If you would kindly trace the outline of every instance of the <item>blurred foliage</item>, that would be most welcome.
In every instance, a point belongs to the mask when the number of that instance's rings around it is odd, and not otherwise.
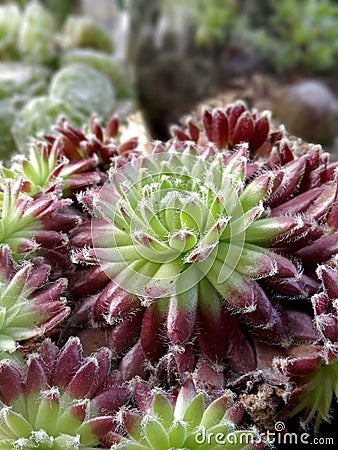
[[[81,123],[85,123],[91,115],[94,112],[103,118],[107,119],[112,112],[115,102],[115,95],[114,90],[110,81],[106,75],[86,64],[80,63],[73,63],[66,66],[55,73],[51,81],[49,92],[51,98],[56,98],[62,100],[66,103],[70,100],[73,111],[82,116]]]
[[[91,48],[111,53],[113,50],[113,45],[112,40],[105,30],[90,17],[76,16],[73,15],[68,17],[63,29],[64,43],[64,48]]]
[[[27,4],[22,14],[22,18],[18,34],[17,46],[20,54],[29,62],[48,65],[51,64],[56,56],[56,50],[54,42],[55,26],[55,20],[51,12],[41,4],[38,2],[34,1]]]
[[[15,149],[15,142],[19,148],[28,138],[48,131],[50,127],[61,115],[78,125],[85,123],[94,112],[102,119],[107,121],[116,105],[115,97],[122,102],[132,100],[133,92],[131,79],[123,62],[115,57],[112,36],[106,29],[92,19],[84,16],[72,15],[77,1],[49,0],[42,1],[32,0],[28,2],[0,2],[0,136],[0,157],[6,160]]]
[[[329,70],[337,63],[338,55],[338,5],[336,0],[262,0],[258,2],[251,0],[185,0],[185,6],[190,12],[190,16],[196,27],[196,41],[199,46],[209,48],[221,45],[226,45],[231,41],[247,46],[257,53],[267,67],[278,72],[297,70],[309,73]],[[173,4],[182,4],[178,0],[174,0]]]
[[[62,24],[65,20],[67,16],[74,12],[77,8],[78,2],[77,0],[45,0],[45,3],[48,8],[52,11],[58,23],[58,24]]]
[[[56,20],[58,25],[61,25],[69,14],[70,14],[77,10],[79,2],[78,0],[41,0],[41,3],[49,9],[53,14]],[[31,0],[17,0],[15,3],[22,8],[29,4]],[[5,1],[7,0],[0,0],[0,4],[11,3],[11,0]]]

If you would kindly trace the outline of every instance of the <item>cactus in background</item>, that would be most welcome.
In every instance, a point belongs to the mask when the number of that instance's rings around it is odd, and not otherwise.
[[[48,80],[50,73],[48,69],[42,66],[15,62],[0,62],[0,69],[0,126],[1,130],[0,137],[0,155],[5,161],[16,148],[15,141],[12,130],[13,123],[19,111],[30,98],[36,95],[41,95],[47,92],[48,88]]]
[[[70,105],[63,100],[55,97],[47,96],[40,96],[33,98],[24,105],[17,113],[12,129],[14,138],[18,148],[24,150],[27,143],[35,137],[38,138],[42,138],[44,134],[49,133],[52,126],[54,124],[62,117],[66,117],[70,120],[78,124],[81,123],[82,116],[80,112],[72,109]]]
[[[19,32],[22,22],[22,18],[20,9],[17,4],[13,2],[5,5],[0,5],[0,54],[2,59],[8,58],[9,59],[14,59],[18,56],[18,52],[16,46],[18,36]]]
[[[114,87],[116,94],[117,100],[130,99],[133,95],[131,76],[123,63],[112,55],[99,51],[91,49],[80,49],[75,49],[67,51],[61,56],[61,65],[66,66],[70,64],[79,63],[86,64],[106,75],[111,81]]]
[[[74,63],[63,68],[55,74],[51,81],[49,95],[54,99],[59,99],[65,102],[77,114],[81,116],[83,122],[87,122],[93,112],[99,115],[101,119],[107,120],[112,112],[115,104],[115,95],[113,87],[108,78],[102,73],[92,68],[86,64]]]

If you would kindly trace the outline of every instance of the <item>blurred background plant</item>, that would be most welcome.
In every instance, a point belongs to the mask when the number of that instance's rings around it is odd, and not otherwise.
[[[250,0],[188,0],[184,2],[177,0],[169,2],[161,0],[126,0],[130,16],[129,60],[134,63],[137,96],[147,122],[154,137],[160,138],[168,137],[169,124],[176,122],[183,114],[188,114],[199,101],[215,97],[221,93],[235,91],[235,98],[244,97],[252,106],[256,106],[256,101],[261,96],[264,101],[263,109],[272,109],[277,119],[283,122],[288,115],[282,112],[281,116],[274,106],[265,102],[284,85],[309,78],[318,80],[331,90],[331,101],[327,104],[336,103],[333,108],[320,105],[322,86],[313,85],[314,89],[306,94],[305,102],[311,102],[310,98],[315,98],[312,104],[303,106],[310,117],[301,131],[288,123],[289,131],[313,142],[320,142],[320,136],[307,135],[307,131],[313,127],[313,123],[326,115],[333,116],[334,130],[326,140],[332,145],[337,134],[338,114],[337,94],[338,54],[338,4],[333,0],[289,0],[282,2],[274,0],[264,0],[257,2]],[[304,96],[302,91],[293,93],[294,103],[304,105]]]
[[[225,39],[251,46],[263,63],[265,68],[277,72],[282,72],[290,70],[299,70],[305,73],[311,74],[332,69],[337,64],[338,48],[338,30],[337,26],[338,8],[337,3],[331,0],[287,0],[282,2],[274,0],[265,0],[258,2],[250,0],[208,0],[188,0],[185,4],[190,11],[193,22],[197,26],[196,41],[199,46],[208,48],[218,45],[224,45]]]
[[[182,1],[146,0],[76,0],[72,1],[60,0],[0,1],[0,128],[2,132],[0,140],[0,154],[4,156],[17,146],[21,146],[26,137],[48,128],[58,114],[55,107],[49,108],[56,91],[50,92],[50,81],[54,74],[68,64],[84,64],[99,72],[95,82],[97,86],[107,85],[102,76],[107,77],[111,87],[104,101],[110,106],[110,112],[118,111],[124,117],[132,111],[135,98],[153,139],[168,139],[170,125],[195,108],[196,104],[228,91],[235,94],[227,102],[242,97],[253,107],[263,97],[263,109],[272,109],[277,120],[285,123],[290,132],[314,143],[325,143],[333,148],[338,120],[337,84],[338,64],[338,4],[333,0],[288,0],[281,2],[274,0],[190,0]],[[290,123],[287,106],[286,112],[279,107],[279,87],[306,78],[316,78],[332,91],[330,101],[320,104],[322,89],[316,85],[304,97],[303,90],[289,93],[296,104],[300,103],[309,117],[298,127]],[[85,90],[78,87],[81,79],[81,74],[67,91],[67,101],[72,112],[66,116],[78,125],[89,117],[76,110],[70,98],[85,95]],[[22,74],[33,69],[44,68],[45,75],[41,77],[38,93]],[[39,121],[40,114],[33,114],[31,124],[22,126],[17,116],[19,110],[23,109],[22,117],[28,116],[29,122],[35,104],[42,108],[44,119]],[[103,118],[108,119],[97,106],[94,96],[83,99],[91,110]],[[327,115],[328,119],[323,120],[324,131],[308,133],[320,119]],[[34,96],[44,96],[40,101],[26,107],[26,103]],[[22,70],[17,66],[7,66],[14,61],[25,65]],[[61,114],[65,114],[66,106],[58,102]],[[50,121],[45,111],[53,109]],[[315,99],[312,105],[307,105],[311,98]],[[323,133],[329,136],[322,140]],[[256,87],[257,74],[260,78]]]
[[[48,0],[43,2],[34,1],[6,2],[0,6],[0,156],[6,160],[15,149],[23,151],[25,142],[30,138],[50,131],[50,127],[62,115],[77,125],[87,122],[92,113],[97,113],[100,118],[107,120],[113,112],[118,111],[123,114],[123,108],[129,113],[133,110],[133,91],[131,79],[124,62],[115,54],[112,34],[93,18],[81,15],[78,2]]]

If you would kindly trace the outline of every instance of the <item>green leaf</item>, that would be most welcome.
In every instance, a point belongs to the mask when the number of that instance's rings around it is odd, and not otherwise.
[[[175,448],[180,448],[184,447],[185,440],[187,436],[187,433],[186,428],[180,420],[175,420],[172,425],[169,431],[169,435],[170,447]]]
[[[16,437],[20,437],[27,438],[29,437],[32,430],[31,426],[24,417],[16,412],[9,408],[4,408],[1,412],[6,424],[10,429]]]
[[[166,431],[159,421],[154,419],[149,419],[147,418],[144,426],[145,428],[145,435],[152,449],[157,450],[167,450],[169,446],[169,437]]]
[[[202,393],[199,393],[191,402],[186,410],[186,411],[183,418],[184,421],[188,422],[190,430],[200,425],[200,423],[202,419],[204,411],[204,398]]]
[[[227,406],[229,402],[229,394],[225,394],[211,403],[204,412],[201,422],[201,425],[207,428],[211,427],[219,423],[223,418],[225,414]]]
[[[168,429],[172,423],[174,419],[174,416],[173,409],[168,399],[163,395],[159,393],[156,393],[154,398],[153,405],[153,410],[156,417],[161,422],[165,429]]]
[[[56,388],[53,388],[48,391],[43,392],[42,395],[36,417],[34,427],[37,431],[41,429],[46,431],[48,435],[54,435],[56,429],[56,425],[59,414],[60,408],[60,404],[59,400],[60,394]]]

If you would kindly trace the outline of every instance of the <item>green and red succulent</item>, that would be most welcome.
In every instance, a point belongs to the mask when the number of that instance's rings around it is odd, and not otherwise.
[[[36,354],[37,337],[53,329],[53,337],[59,346],[70,336],[79,336],[86,356],[95,351],[106,361],[111,358],[122,380],[133,385],[135,375],[143,379],[135,388],[138,413],[128,407],[119,412],[109,408],[109,431],[96,407],[90,407],[78,425],[64,431],[58,421],[76,409],[73,403],[65,403],[66,387],[61,388],[55,376],[41,392],[47,392],[48,403],[41,393],[33,411],[50,404],[51,427],[37,429],[38,411],[32,420],[25,416],[29,398],[26,384],[27,368],[15,362],[3,362],[1,367],[14,367],[21,381],[15,418],[6,411],[14,398],[4,400],[3,439],[23,439],[24,445],[38,445],[36,440],[41,438],[46,448],[61,448],[65,434],[75,448],[115,445],[119,448],[190,448],[186,440],[200,430],[207,411],[217,409],[218,422],[209,426],[222,428],[225,434],[234,432],[233,424],[227,422],[226,389],[256,382],[284,386],[291,394],[292,415],[303,411],[306,423],[316,416],[317,423],[327,419],[337,386],[337,318],[338,190],[337,163],[332,163],[318,145],[309,145],[301,155],[298,141],[289,140],[283,130],[272,130],[268,113],[250,112],[241,101],[226,108],[204,109],[201,121],[188,119],[187,126],[173,128],[174,138],[165,143],[154,142],[151,153],[142,152],[136,139],[121,141],[116,117],[103,129],[95,117],[87,129],[79,130],[63,119],[54,127],[57,134],[32,144],[29,154],[15,159],[10,167],[2,169],[0,231],[3,264],[0,333],[11,337],[11,346],[1,351],[20,350],[19,341],[30,339],[33,351],[27,362],[43,359],[47,348],[56,355],[51,365],[55,364],[68,347],[80,349],[77,338],[73,337],[62,351],[48,341]],[[202,397],[194,392],[185,403],[179,400],[191,387],[191,377],[195,386],[215,402],[205,408]],[[145,389],[144,381],[164,391],[154,396],[148,392],[146,406],[141,406],[137,392]],[[78,363],[73,375],[84,365],[94,378],[95,356]],[[8,414],[9,422],[26,423],[24,435],[18,436],[6,422]],[[191,425],[183,417],[192,403],[198,420]],[[96,419],[101,432],[88,432]],[[70,312],[70,317],[60,330],[54,329]],[[50,284],[40,288],[49,273]],[[118,407],[130,399],[126,394]],[[10,250],[15,263],[8,263]],[[60,298],[61,294],[67,298],[69,307]],[[105,390],[112,387],[102,381]],[[181,389],[176,402],[174,393]],[[93,400],[84,393],[79,397]],[[38,383],[33,388],[40,392]]]
[[[15,271],[9,248],[5,246],[0,249],[0,357],[3,352],[15,352],[20,342],[43,335],[61,322],[70,313],[70,308],[66,306],[66,300],[61,296],[67,286],[67,278],[60,278],[52,283],[45,283],[52,268],[38,258],[31,262],[26,262],[19,270]]]
[[[193,381],[188,379],[179,391],[176,398],[170,398],[158,389],[152,391],[145,384],[138,382],[135,389],[135,396],[139,410],[133,410],[126,408],[122,408],[119,415],[121,423],[129,434],[111,448],[118,450],[142,450],[151,449],[155,450],[174,449],[189,449],[193,450],[204,449],[236,448],[240,449],[259,448],[260,438],[255,430],[238,429],[237,425],[242,419],[245,410],[240,403],[234,404],[232,400],[232,392],[225,392],[215,400],[206,406],[203,393],[197,393]]]
[[[83,358],[81,344],[77,338],[72,338],[60,349],[48,339],[42,343],[37,351],[29,355],[25,364],[18,367],[6,360],[0,361],[0,449],[27,449],[31,448],[69,450],[96,448],[104,438],[107,444],[114,429],[114,412],[129,399],[130,391],[128,387],[121,385],[118,375],[110,372],[111,355],[108,349],[101,349],[88,358]]]
[[[295,394],[296,402],[292,414],[303,412],[303,420],[306,425],[315,417],[315,425],[317,429],[323,420],[330,421],[330,408],[332,407],[334,394],[338,398],[338,302],[338,278],[337,257],[330,264],[319,266],[318,275],[322,282],[323,290],[311,298],[314,312],[314,322],[317,328],[320,339],[315,345],[310,347],[305,345],[292,349],[291,355],[286,359],[276,358],[275,363],[278,369],[297,383]]]

